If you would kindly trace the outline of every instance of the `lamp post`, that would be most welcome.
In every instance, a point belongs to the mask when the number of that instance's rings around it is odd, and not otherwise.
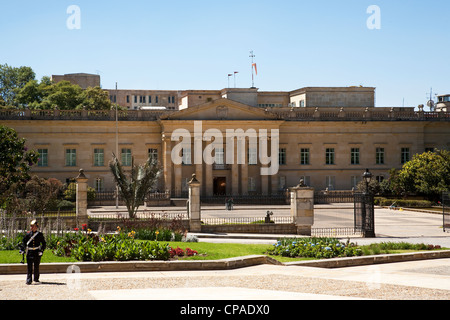
[[[369,193],[369,184],[372,178],[372,173],[370,173],[369,169],[365,169],[367,170],[364,172],[362,176],[366,184],[366,190],[365,190],[368,195]]]
[[[372,173],[370,173],[369,169],[366,169],[362,176],[366,185],[366,190],[364,195],[363,193],[362,214],[362,221],[363,227],[364,237],[368,237],[371,238],[375,237],[374,218],[374,207],[373,196],[369,190],[369,184],[372,178]]]

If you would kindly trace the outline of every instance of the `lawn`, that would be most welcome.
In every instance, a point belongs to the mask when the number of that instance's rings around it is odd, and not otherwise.
[[[264,255],[272,245],[262,244],[248,244],[226,243],[187,242],[161,242],[167,243],[174,249],[178,247],[184,250],[189,248],[198,252],[197,256],[178,258],[189,260],[216,260],[251,255]],[[368,246],[360,246],[363,255],[404,253],[422,251],[426,250],[423,246],[421,247],[405,243],[400,244],[388,243],[382,243],[377,245],[373,244]],[[0,264],[9,264],[20,263],[22,257],[17,250],[10,251],[2,250],[0,253]],[[45,250],[41,263],[74,262],[78,262],[74,258],[60,257],[55,256],[50,250]],[[312,260],[315,258],[294,258],[279,256],[271,256],[281,262],[297,261],[302,260]]]

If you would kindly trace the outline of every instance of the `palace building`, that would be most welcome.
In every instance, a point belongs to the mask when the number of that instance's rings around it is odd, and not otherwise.
[[[26,138],[28,147],[40,153],[39,163],[33,167],[33,172],[42,177],[53,177],[65,182],[77,176],[80,168],[84,169],[90,186],[98,190],[113,190],[115,186],[108,164],[113,153],[118,153],[123,165],[130,166],[132,157],[139,164],[151,157],[157,158],[163,171],[157,188],[162,191],[170,191],[173,196],[180,196],[188,191],[187,184],[194,172],[201,183],[202,196],[218,194],[240,195],[253,194],[277,194],[296,184],[302,179],[317,190],[351,190],[360,180],[367,167],[379,181],[387,178],[390,168],[400,168],[416,154],[429,150],[450,148],[450,113],[442,108],[433,112],[425,112],[421,106],[417,112],[414,108],[393,108],[375,107],[375,88],[360,87],[320,88],[309,87],[287,92],[261,92],[255,88],[227,88],[222,90],[144,91],[108,90],[111,98],[129,109],[116,111],[60,110],[0,110],[1,123],[16,130],[20,136]],[[263,174],[264,170],[274,168],[269,174]]]

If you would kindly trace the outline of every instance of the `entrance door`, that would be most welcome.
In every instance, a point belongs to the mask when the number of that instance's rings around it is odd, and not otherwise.
[[[226,177],[216,177],[214,178],[213,189],[214,189],[213,191],[214,195],[226,195]]]

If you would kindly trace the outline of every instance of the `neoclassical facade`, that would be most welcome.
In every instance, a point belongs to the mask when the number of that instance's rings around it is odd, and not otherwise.
[[[79,169],[83,168],[90,186],[98,190],[112,190],[115,186],[108,165],[113,153],[118,154],[125,166],[130,165],[132,156],[137,163],[145,162],[149,157],[156,157],[163,171],[157,189],[170,191],[173,196],[182,196],[187,190],[187,183],[194,172],[201,183],[201,192],[205,197],[217,194],[270,194],[282,192],[288,187],[297,185],[300,178],[316,189],[350,190],[360,181],[362,173],[368,168],[378,180],[387,179],[390,168],[399,168],[415,154],[429,150],[450,148],[450,113],[416,111],[412,108],[381,108],[370,106],[371,102],[363,94],[360,107],[346,104],[341,92],[335,96],[340,98],[339,106],[314,106],[291,102],[306,92],[298,90],[288,98],[285,93],[278,94],[285,102],[275,105],[262,106],[261,99],[277,94],[261,93],[263,97],[254,96],[255,89],[224,89],[221,93],[207,99],[196,91],[187,92],[181,97],[179,110],[135,110],[121,111],[116,115],[116,111],[64,111],[0,110],[1,124],[14,128],[20,136],[26,138],[28,147],[40,152],[40,160],[32,172],[43,177],[53,177],[65,182],[77,176]],[[332,104],[327,97],[324,102]]]

